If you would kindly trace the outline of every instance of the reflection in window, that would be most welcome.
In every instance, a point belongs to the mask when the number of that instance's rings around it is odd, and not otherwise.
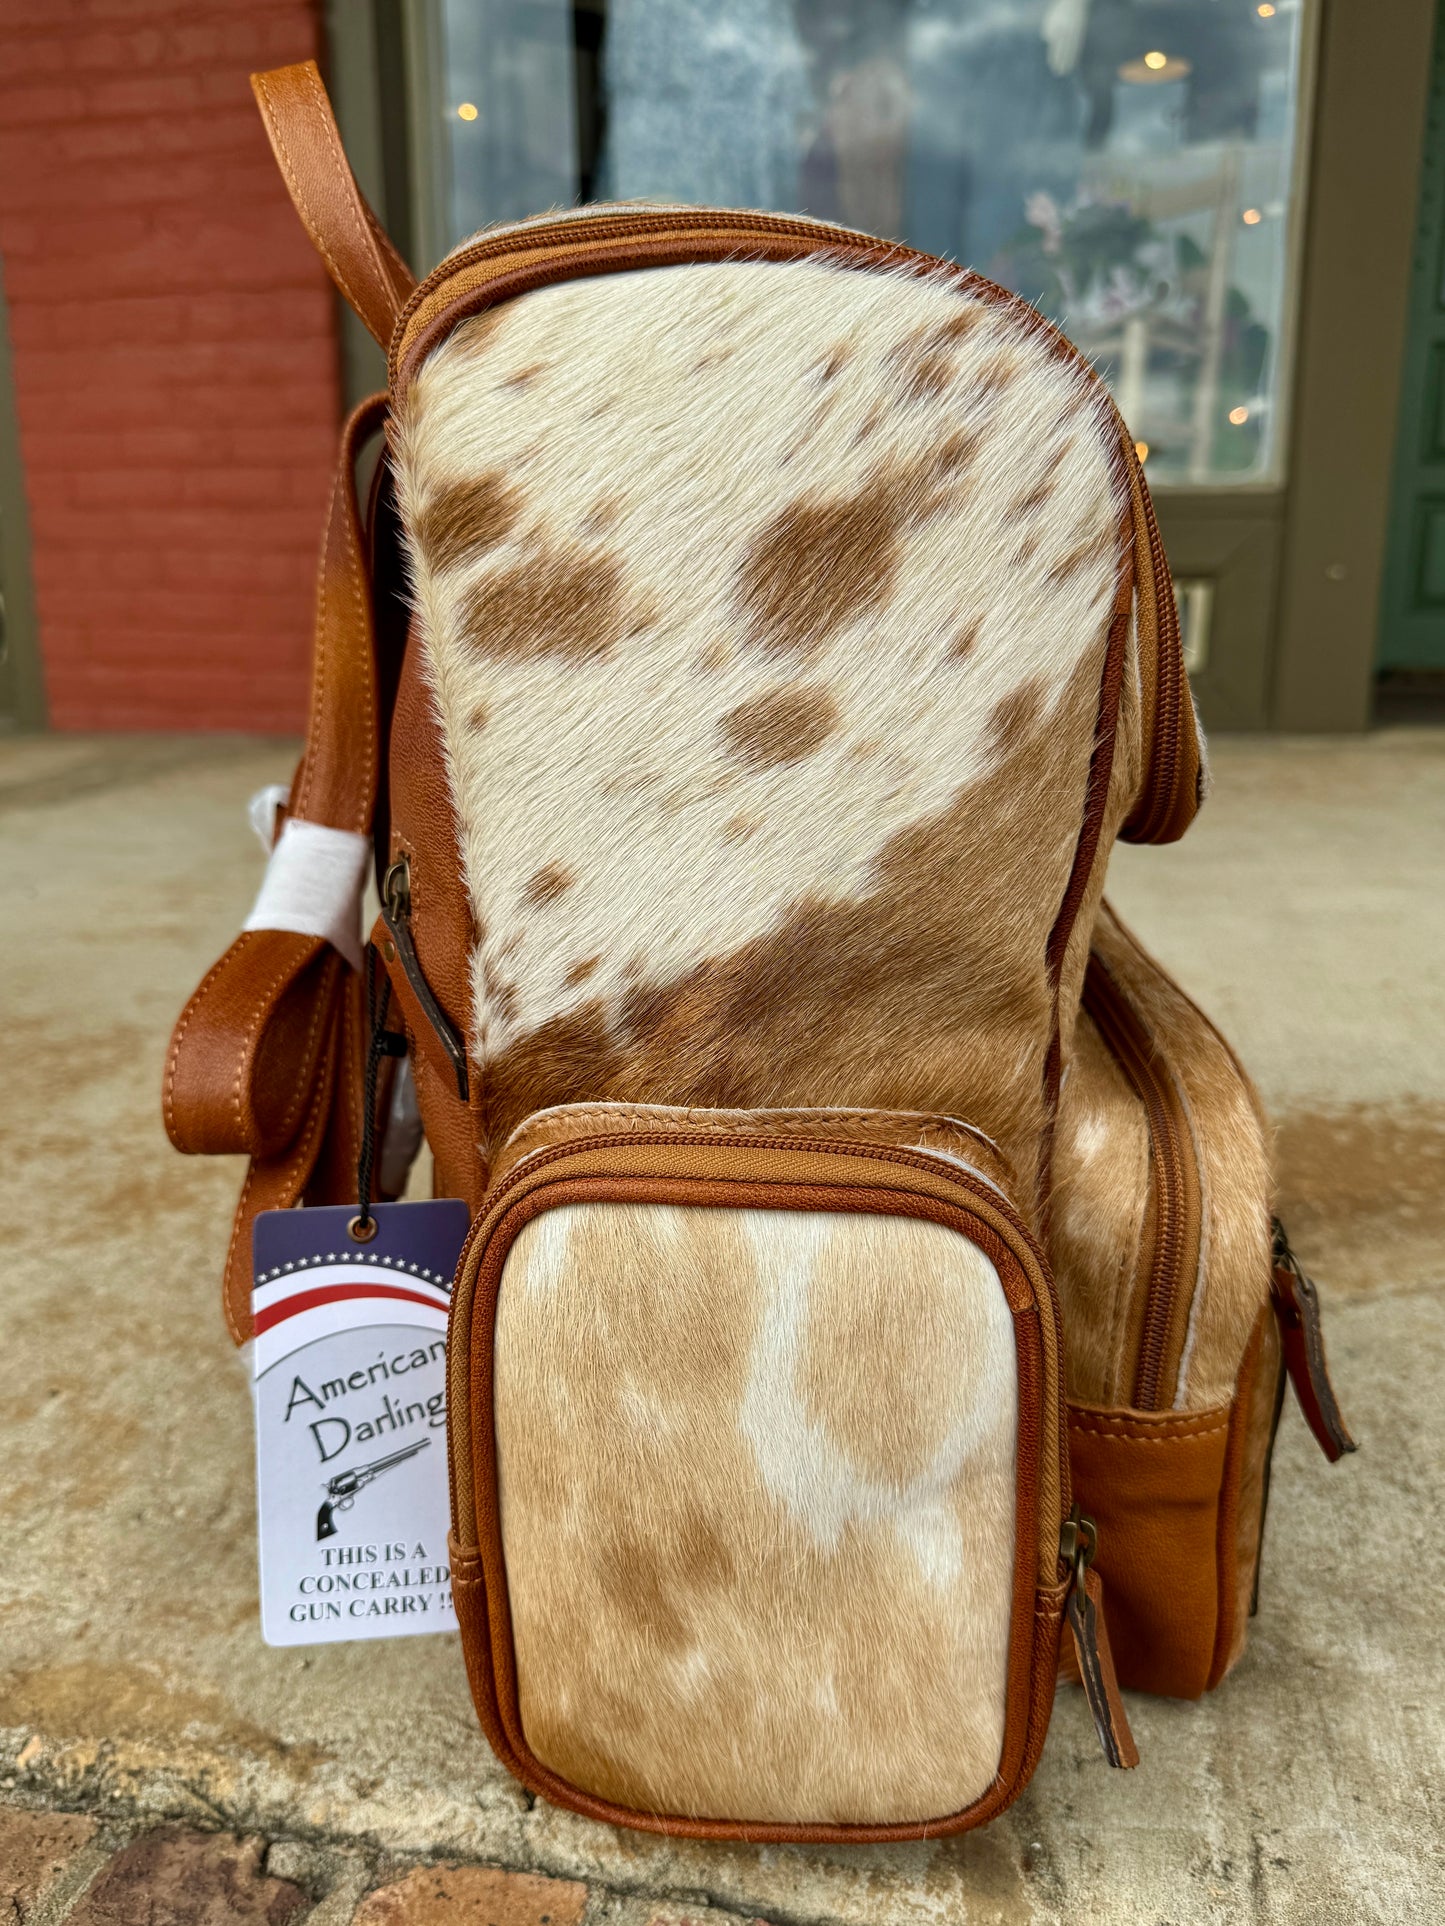
[[[1059,322],[1109,380],[1154,480],[1197,483],[1268,478],[1278,472],[1283,314],[1304,0],[726,0],[436,0],[443,19],[454,238],[481,224],[591,198],[655,199],[805,211],[962,261],[1026,296]]]

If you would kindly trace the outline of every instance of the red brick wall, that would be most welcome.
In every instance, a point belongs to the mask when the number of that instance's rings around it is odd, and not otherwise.
[[[338,404],[336,311],[328,283],[287,201],[248,88],[250,70],[316,55],[320,28],[310,0],[4,0],[0,7],[0,226],[48,708],[59,729],[297,729],[303,716],[308,671],[314,568],[335,448]]]

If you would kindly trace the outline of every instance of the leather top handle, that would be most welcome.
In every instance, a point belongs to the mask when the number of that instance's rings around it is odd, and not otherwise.
[[[340,292],[384,349],[389,345],[399,314],[417,283],[362,194],[346,159],[333,111],[315,62],[310,60],[251,75],[251,84],[279,168],[301,220]]]

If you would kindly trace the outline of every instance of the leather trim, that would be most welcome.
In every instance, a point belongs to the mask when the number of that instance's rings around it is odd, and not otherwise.
[[[679,1107],[638,1103],[600,1102],[559,1105],[534,1113],[513,1131],[499,1154],[493,1170],[493,1184],[501,1183],[527,1155],[568,1144],[584,1145],[602,1133],[675,1131],[690,1142],[709,1136],[793,1137],[802,1140],[828,1139],[844,1144],[872,1143],[914,1148],[961,1160],[1007,1192],[1013,1186],[1006,1160],[991,1140],[957,1119],[932,1114],[851,1109],[738,1110]]]
[[[1075,1502],[1097,1525],[1096,1567],[1107,1590],[1114,1659],[1120,1683],[1129,1688],[1182,1698],[1198,1698],[1209,1684],[1219,1609],[1218,1546],[1219,1505],[1232,1407],[1185,1413],[1110,1409],[1071,1402],[1067,1410]]]

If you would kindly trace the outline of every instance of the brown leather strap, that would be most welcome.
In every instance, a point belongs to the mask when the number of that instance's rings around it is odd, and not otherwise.
[[[280,931],[243,932],[202,980],[177,1021],[169,1049],[163,1091],[163,1115],[169,1137],[178,1150],[192,1154],[244,1154],[263,1159],[281,1155],[296,1137],[329,1044],[329,1014],[346,964],[323,938]]]
[[[376,800],[380,750],[377,667],[365,528],[355,483],[356,461],[363,446],[384,424],[388,398],[379,393],[359,403],[344,425],[318,579],[311,695],[305,750],[289,802],[289,813],[309,821],[363,833],[370,829]]]
[[[185,1152],[246,1152],[253,1160],[242,1192],[226,1267],[225,1297],[228,1325],[239,1343],[250,1333],[250,1225],[260,1210],[310,1201],[346,1201],[353,1192],[364,1017],[360,979],[322,938],[282,931],[245,931],[204,978],[177,1023],[167,1060],[162,1109],[170,1141]],[[371,829],[379,771],[378,684],[364,528],[355,485],[356,459],[364,441],[383,424],[386,401],[378,395],[360,404],[345,425],[319,573],[312,689],[306,746],[292,786],[288,815],[364,834]]]
[[[229,1333],[239,1346],[253,1336],[251,1228],[257,1215],[266,1210],[290,1207],[301,1201],[338,1204],[354,1197],[355,1162],[346,1171],[343,1157],[326,1154],[334,1139],[349,1140],[359,1122],[360,1076],[347,1074],[360,1062],[359,1035],[365,1020],[361,977],[343,966],[337,977],[338,991],[320,1008],[325,1037],[311,1085],[300,1092],[306,1098],[295,1137],[278,1155],[251,1160],[236,1209],[223,1278],[223,1305]]]
[[[251,84],[274,154],[297,212],[337,287],[378,342],[385,348],[416,282],[362,194],[347,161],[328,96],[314,60],[251,75]]]

